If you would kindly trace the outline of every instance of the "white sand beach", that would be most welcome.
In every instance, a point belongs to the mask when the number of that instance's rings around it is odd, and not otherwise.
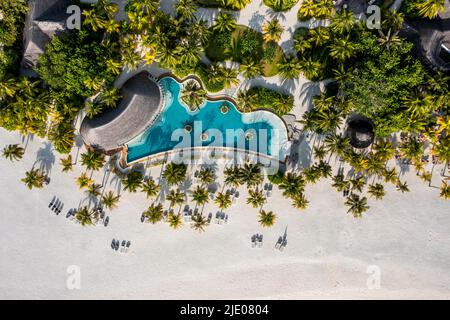
[[[301,212],[291,207],[276,189],[266,208],[277,213],[278,220],[273,228],[264,229],[258,225],[257,211],[245,203],[245,191],[242,187],[240,199],[226,212],[229,216],[229,222],[223,225],[211,224],[202,235],[186,225],[176,232],[163,223],[155,225],[140,222],[141,213],[150,203],[143,194],[131,194],[124,192],[118,208],[107,214],[111,217],[109,226],[82,227],[66,219],[66,212],[88,197],[75,184],[74,179],[82,172],[79,164],[72,173],[64,174],[60,172],[59,157],[45,141],[35,138],[28,143],[24,159],[18,163],[12,163],[2,158],[0,162],[1,177],[0,254],[0,299],[24,298],[39,299],[207,299],[364,298],[450,298],[450,202],[439,199],[437,188],[429,188],[416,178],[415,173],[406,173],[405,177],[411,189],[411,193],[401,194],[388,185],[385,200],[378,202],[369,199],[370,210],[359,220],[345,212],[343,196],[330,187],[330,181],[322,181],[312,187],[308,185],[306,193],[311,202],[308,209]],[[35,166],[43,166],[50,170],[51,183],[42,190],[28,190],[20,180],[37,159],[42,159]],[[81,289],[68,289],[67,284],[69,266],[78,266],[81,273]],[[132,244],[128,253],[114,252],[110,246],[112,238],[130,240]],[[0,145],[21,142],[20,135],[0,129]],[[64,203],[63,211],[58,217],[46,207],[54,196],[59,197]],[[367,282],[373,268],[380,271],[380,288],[367,287]],[[263,248],[251,248],[250,237],[256,233],[264,234]],[[287,248],[282,252],[273,248],[278,238],[287,230]],[[112,179],[106,183],[106,190],[114,190],[117,181]],[[217,208],[212,203],[205,206],[205,212],[216,212]],[[147,172],[155,177],[159,175],[161,168],[156,167]],[[97,182],[102,182],[103,172],[95,175]]]

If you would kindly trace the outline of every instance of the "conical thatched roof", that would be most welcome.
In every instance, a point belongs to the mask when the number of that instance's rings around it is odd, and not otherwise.
[[[373,127],[371,121],[362,117],[356,117],[348,122],[345,133],[346,137],[348,137],[352,146],[356,148],[360,148],[360,149],[369,147],[373,142],[375,137]]]
[[[128,80],[121,89],[122,99],[117,107],[113,109],[109,109],[99,116],[92,119],[86,117],[81,124],[80,133],[85,143],[100,151],[106,152],[118,149],[131,140],[146,130],[153,122],[161,110],[163,102],[163,97],[159,85],[149,78],[148,72],[142,72]]]
[[[72,1],[68,0],[31,0],[29,4],[30,10],[26,20],[24,32],[24,53],[22,63],[21,63],[23,75],[33,76],[34,74],[31,69],[36,65],[38,58],[44,51],[46,46],[54,35],[65,30],[66,20],[68,16],[66,12],[68,6],[72,5]]]

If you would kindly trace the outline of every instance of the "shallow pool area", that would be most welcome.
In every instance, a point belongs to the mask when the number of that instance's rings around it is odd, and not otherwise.
[[[171,77],[164,77],[159,81],[164,97],[164,106],[152,125],[144,132],[126,144],[127,148],[127,163],[129,164],[145,158],[169,151],[178,149],[196,147],[221,147],[237,149],[260,154],[276,160],[284,161],[286,145],[288,142],[286,126],[278,116],[269,111],[262,110],[244,114],[238,111],[234,103],[228,100],[205,100],[198,110],[192,111],[181,101],[180,97],[183,85]]]

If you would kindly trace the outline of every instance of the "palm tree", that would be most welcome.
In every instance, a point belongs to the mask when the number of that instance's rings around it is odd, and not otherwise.
[[[198,177],[197,177],[200,182],[201,185],[203,186],[207,186],[213,183],[215,178],[215,176],[214,171],[210,168],[204,167],[199,170]]]
[[[102,29],[105,27],[106,23],[102,18],[96,11],[97,10],[91,9],[93,10],[85,10],[84,9],[83,14],[85,17],[83,24],[84,25],[90,26],[94,32],[96,32],[100,29]]]
[[[231,14],[221,11],[218,15],[213,26],[212,27],[214,31],[224,32],[228,31],[229,32],[234,31],[236,27],[236,22]]]
[[[41,170],[37,169],[31,169],[25,173],[25,178],[21,179],[21,180],[30,190],[34,188],[40,189],[44,187],[43,186],[45,180],[45,176]]]
[[[198,8],[197,3],[193,0],[180,0],[175,6],[176,12],[183,18],[187,20],[191,20],[193,19]]]
[[[101,191],[100,191],[102,187],[101,185],[96,183],[93,183],[89,185],[86,192],[87,192],[88,196],[92,198],[96,198],[101,195]]]
[[[385,182],[396,183],[398,180],[398,176],[395,168],[391,168],[393,169],[385,169],[383,174],[385,181]]]
[[[241,64],[240,67],[241,72],[243,72],[244,77],[248,79],[256,78],[262,74],[262,67],[260,62],[253,59],[249,57],[246,57]]]
[[[404,14],[395,10],[387,10],[384,14],[384,19],[382,19],[382,25],[383,29],[388,30],[392,30],[395,32],[401,29],[402,26],[404,21]]]
[[[214,201],[222,211],[230,207],[232,203],[231,195],[227,192],[219,192],[216,197]]]
[[[190,226],[194,229],[200,232],[204,232],[205,231],[204,228],[208,225],[209,225],[208,219],[201,215],[196,215],[192,217],[193,224]]]
[[[203,187],[199,186],[197,186],[194,190],[192,194],[192,199],[196,204],[198,206],[203,206],[207,203],[209,202],[209,193],[207,189]]]
[[[384,187],[382,184],[378,183],[374,184],[372,184],[368,186],[368,193],[376,199],[378,200],[383,198],[385,194]]]
[[[263,35],[263,39],[268,42],[273,41],[278,42],[280,39],[283,32],[283,28],[280,24],[278,19],[272,19],[274,20],[267,21],[262,27]]]
[[[102,93],[101,98],[101,102],[108,107],[110,107],[111,108],[116,106],[121,97],[118,89],[116,88],[112,88],[108,89],[105,89]]]
[[[264,195],[263,191],[261,189],[261,191],[257,189],[254,190],[250,189],[249,192],[249,196],[247,199],[247,204],[249,204],[253,206],[255,208],[261,207],[265,204],[267,199]]]
[[[238,81],[237,77],[239,73],[238,69],[234,68],[223,68],[221,78],[223,82],[225,88],[231,88],[229,87],[235,86],[239,84],[239,79]]]
[[[305,184],[305,180],[303,176],[301,175],[296,174],[292,172],[288,172],[282,179],[281,183],[278,185],[278,189],[283,190],[283,196],[287,197],[292,198],[300,194],[304,191]]]
[[[323,178],[327,178],[332,176],[332,167],[326,162],[322,160],[320,160],[320,161],[316,166],[317,170]]]
[[[442,197],[444,199],[450,199],[450,186],[446,183],[448,182],[443,181],[440,190],[440,197]]]
[[[330,158],[332,154],[336,154],[340,156],[343,156],[346,151],[350,149],[350,142],[348,138],[344,137],[340,134],[333,133],[326,136],[324,143],[326,151],[330,152]]]
[[[346,189],[350,186],[350,182],[349,180],[345,180],[345,178],[343,174],[339,174],[333,177],[333,182],[332,187],[337,188],[335,189],[339,192],[341,192]]]
[[[387,140],[383,139],[380,139],[376,141],[376,143],[372,145],[372,150],[375,151],[375,157],[385,162],[393,157],[395,153],[395,149],[391,142]]]
[[[302,72],[301,66],[297,58],[293,56],[285,56],[277,65],[280,75],[285,79],[294,79],[299,77],[301,70]]]
[[[163,218],[163,208],[162,204],[158,203],[160,204],[151,204],[149,207],[143,214],[147,219],[148,222],[154,224],[161,221]]]
[[[397,190],[402,192],[402,193],[407,192],[411,191],[409,189],[406,180],[405,182],[401,182],[399,179],[397,182]]]
[[[88,207],[84,206],[78,210],[75,216],[76,220],[83,226],[93,226],[98,218],[98,214],[95,212],[89,209]]]
[[[172,188],[166,198],[170,203],[170,208],[175,207],[173,206],[179,205],[181,210],[181,206],[185,201],[185,194],[178,190],[173,190]]]
[[[352,214],[356,218],[362,217],[362,214],[370,208],[367,204],[367,198],[365,197],[360,197],[359,195],[352,193],[347,199],[345,203],[345,205],[349,207],[349,208],[347,212]]]
[[[73,162],[72,157],[73,156],[69,155],[65,158],[62,158],[60,159],[60,163],[62,167],[62,172],[68,172],[72,170],[73,168]]]
[[[321,46],[328,42],[329,41],[331,36],[329,31],[328,28],[324,27],[317,27],[319,28],[311,29],[310,32],[310,41],[316,45],[317,46]]]
[[[399,45],[403,42],[402,41],[398,35],[398,32],[392,33],[391,29],[390,28],[386,34],[385,35],[382,31],[378,31],[380,32],[380,37],[378,40],[379,43],[387,48],[387,50],[390,50],[391,47]]]
[[[296,195],[291,199],[293,199],[292,204],[293,207],[299,209],[306,209],[309,203],[309,202],[304,195],[304,194],[301,193]]]
[[[11,161],[17,161],[23,158],[24,153],[25,151],[23,147],[22,147],[18,144],[11,144],[3,148],[2,155],[3,157],[10,160]]]
[[[224,173],[225,178],[224,181],[224,185],[226,185],[237,188],[238,187],[243,184],[243,182],[240,175],[240,168],[236,166],[231,166],[233,167],[229,167],[225,168]]]
[[[251,188],[256,186],[262,183],[264,178],[261,172],[261,169],[259,164],[246,163],[243,167],[239,168],[239,173],[238,171],[239,180],[243,182],[241,183],[246,183],[248,188]]]
[[[194,111],[197,109],[202,105],[206,98],[206,92],[195,80],[191,80],[186,83],[183,87],[181,95],[181,100],[187,105],[188,105],[191,110]]]
[[[143,185],[142,183],[141,189],[146,195],[147,198],[151,198],[156,197],[159,193],[160,189],[160,185],[156,184],[156,182],[151,178],[144,180]]]
[[[265,210],[261,209],[259,213],[259,223],[264,227],[269,227],[273,226],[276,220],[276,215],[271,211],[266,212]]]
[[[93,180],[89,178],[85,172],[83,172],[77,179],[76,177],[76,182],[78,185],[80,189],[86,188],[94,182]]]
[[[356,50],[356,46],[350,40],[348,35],[347,37],[343,38],[335,39],[331,45],[329,46],[330,50],[330,56],[335,59],[341,62],[343,62],[347,60],[353,56]]]
[[[87,171],[88,170],[97,171],[103,167],[105,162],[105,158],[103,154],[97,153],[94,151],[89,149],[87,152],[81,155],[81,161],[82,165],[86,166]]]
[[[102,202],[105,207],[110,210],[111,210],[117,207],[119,201],[121,196],[119,195],[115,195],[114,192],[110,191],[109,191],[104,195],[102,197]]]
[[[333,31],[334,32],[340,34],[345,34],[350,32],[355,25],[356,21],[354,17],[352,12],[344,9],[339,12],[336,13],[332,19],[331,27]]]
[[[360,176],[356,178],[350,180],[350,183],[352,187],[352,190],[356,190],[361,193],[366,183],[364,177],[362,176]]]
[[[122,179],[122,183],[124,187],[124,190],[126,190],[132,193],[136,193],[138,189],[142,187],[143,178],[143,174],[140,172],[136,171],[132,171],[126,175],[125,178]]]
[[[314,146],[313,149],[313,154],[315,158],[319,160],[323,160],[325,157],[327,153],[325,147],[323,146]]]
[[[248,92],[244,92],[243,90],[239,90],[238,94],[237,95],[237,99],[238,107],[241,112],[246,113],[251,112],[258,108],[257,99],[258,98],[255,93],[252,94]]]
[[[414,6],[418,11],[419,15],[426,18],[433,19],[437,17],[440,12],[444,12],[445,10],[445,0],[422,0],[424,1],[415,2]]]
[[[168,220],[169,226],[173,228],[173,229],[177,229],[181,227],[183,224],[180,214],[175,214],[172,212],[170,212],[168,218]]]
[[[170,186],[179,185],[184,181],[186,176],[187,167],[186,165],[182,163],[178,164],[174,163],[169,163],[166,167],[162,175],[162,177],[166,180],[168,185]]]

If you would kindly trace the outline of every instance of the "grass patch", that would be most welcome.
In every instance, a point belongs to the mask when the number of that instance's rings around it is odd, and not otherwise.
[[[252,29],[239,24],[233,32],[219,32],[213,31],[210,42],[205,49],[205,54],[211,61],[216,62],[231,60],[240,63],[246,58],[250,58],[256,61],[260,61],[263,67],[263,76],[270,77],[278,73],[277,63],[282,59],[284,53],[280,46],[274,42],[265,42],[262,34]]]
[[[251,99],[253,104],[259,108],[266,109],[270,110],[280,116],[286,115],[292,110],[294,101],[293,96],[289,95],[282,94],[277,91],[269,89],[262,87],[253,87],[246,92],[247,96]]]

